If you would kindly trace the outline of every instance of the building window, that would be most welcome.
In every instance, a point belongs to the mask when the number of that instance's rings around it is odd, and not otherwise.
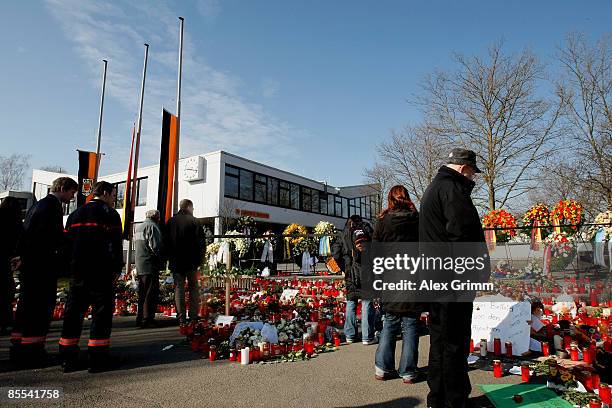
[[[267,184],[267,203],[274,206],[278,205],[278,180],[270,177],[268,177]]]
[[[325,193],[321,193],[320,196],[320,210],[321,214],[328,214],[327,201],[327,196]]]
[[[312,200],[311,189],[303,187],[302,190],[302,211],[311,212],[312,212]]]
[[[137,181],[137,187],[136,206],[145,206],[147,202],[147,189],[148,179],[149,178],[145,177],[143,178],[139,178]]]
[[[341,215],[342,217],[342,198],[338,196],[335,196],[335,215],[340,217]]]
[[[115,185],[116,191],[117,193],[115,203],[115,208],[122,208],[124,204],[126,186],[126,182],[124,180],[123,182],[117,183]]]
[[[240,199],[251,201],[253,200],[253,173],[247,170],[240,169],[240,185],[239,183],[240,191]]]
[[[311,190],[312,208],[312,212],[316,213],[320,213],[320,206],[319,191],[315,190]]]
[[[346,198],[342,198],[342,217],[344,218],[348,218],[348,199]]]
[[[239,169],[225,165],[225,196],[233,198],[239,198]]]
[[[336,215],[335,212],[334,208],[335,202],[334,195],[330,194],[328,194],[327,199],[327,214],[332,216]]]
[[[254,201],[262,203],[266,203],[267,193],[267,180],[266,176],[256,174],[255,177]]]
[[[299,185],[293,184],[291,184],[291,208],[299,210],[300,208],[300,189]]]
[[[280,205],[283,207],[290,207],[291,202],[290,201],[290,187],[289,183],[280,181],[279,185],[280,197]]]

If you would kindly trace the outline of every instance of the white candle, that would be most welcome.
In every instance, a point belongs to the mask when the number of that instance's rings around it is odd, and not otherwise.
[[[246,347],[241,350],[241,365],[248,365],[250,362],[250,348],[248,347]]]

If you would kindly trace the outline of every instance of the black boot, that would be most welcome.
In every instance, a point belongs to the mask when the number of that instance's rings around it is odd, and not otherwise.
[[[89,373],[97,373],[116,370],[116,369],[120,368],[123,362],[122,359],[118,356],[111,355],[107,352],[89,352]]]

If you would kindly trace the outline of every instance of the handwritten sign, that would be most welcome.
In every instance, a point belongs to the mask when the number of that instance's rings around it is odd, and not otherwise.
[[[516,302],[509,298],[496,298],[485,297],[481,298],[476,298],[473,306],[472,323],[471,331],[474,344],[478,344],[481,339],[487,339],[487,348],[489,352],[494,352],[494,338],[500,338],[502,347],[502,353],[506,353],[505,346],[505,342],[510,341],[512,344],[512,351],[514,355],[521,355],[529,350],[530,328],[528,322],[531,318],[531,311],[529,302]]]
[[[225,326],[229,326],[233,322],[235,318],[234,316],[224,315],[218,315],[215,321],[215,325],[220,326],[218,325]]]

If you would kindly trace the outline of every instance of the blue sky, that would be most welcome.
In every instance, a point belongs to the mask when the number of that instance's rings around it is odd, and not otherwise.
[[[361,183],[363,169],[374,162],[376,144],[388,137],[389,131],[418,120],[421,114],[405,101],[418,91],[422,77],[436,69],[452,69],[452,53],[482,54],[492,42],[503,39],[509,51],[529,47],[547,63],[569,31],[583,31],[592,41],[611,28],[612,3],[608,1],[359,1],[271,1],[205,0],[188,2],[47,0],[3,2],[0,18],[0,117],[3,125],[0,154],[29,153],[32,166],[60,165],[75,173],[77,165],[76,149],[95,149],[102,58],[110,60],[103,130],[101,174],[122,171],[126,169],[131,130],[137,112],[144,42],[151,44],[143,122],[141,165],[153,164],[158,161],[162,105],[175,110],[178,15],[186,17],[181,157],[221,149],[316,179],[326,179],[335,186]]]

